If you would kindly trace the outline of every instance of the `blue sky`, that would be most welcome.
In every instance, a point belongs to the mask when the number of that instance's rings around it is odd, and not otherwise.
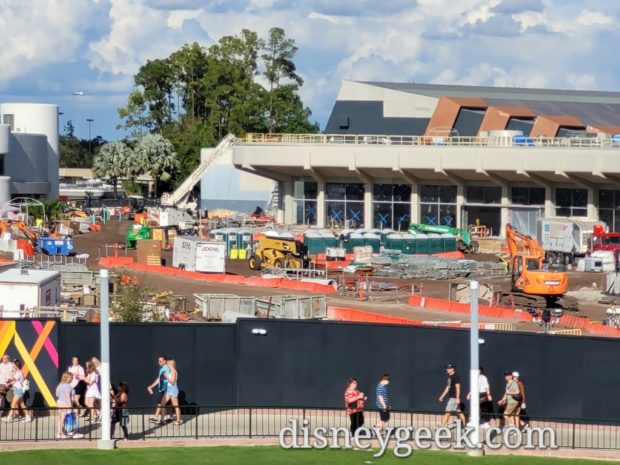
[[[0,102],[38,102],[59,103],[62,112],[61,125],[71,118],[81,138],[88,138],[88,118],[94,118],[92,133],[113,141],[124,134],[114,128],[119,122],[115,108],[123,106],[133,83],[133,75],[147,59],[166,57],[187,42],[197,41],[207,47],[224,35],[235,35],[244,27],[265,36],[270,27],[281,26],[299,47],[297,66],[305,81],[301,96],[313,112],[313,118],[324,127],[343,79],[530,87],[542,87],[620,91],[620,61],[617,50],[620,39],[620,1],[611,0],[345,0],[0,0]],[[73,96],[73,91],[84,91],[84,96]]]

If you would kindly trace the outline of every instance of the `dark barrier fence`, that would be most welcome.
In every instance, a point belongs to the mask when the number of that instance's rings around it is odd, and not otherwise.
[[[171,418],[159,424],[152,421],[153,408],[129,408],[129,421],[127,426],[130,440],[142,440],[168,438],[251,438],[278,437],[284,428],[296,428],[295,432],[301,443],[303,436],[302,426],[307,426],[310,442],[314,441],[313,432],[316,427],[323,427],[328,431],[324,433],[331,445],[334,434],[330,429],[336,429],[337,438],[342,440],[342,429],[349,429],[349,419],[343,410],[286,407],[239,407],[185,406],[182,413],[182,424],[178,425]],[[620,422],[576,419],[559,419],[532,417],[527,427],[523,429],[522,436],[523,444],[527,443],[528,433],[532,438],[531,444],[535,447],[555,445],[560,448],[620,450]],[[91,440],[101,439],[101,424],[78,416],[77,428],[69,434],[59,433],[58,420],[65,415],[66,410],[48,409],[34,409],[33,421],[22,421],[0,422],[0,441]],[[394,428],[407,427],[417,430],[423,427],[434,431],[441,423],[441,414],[431,412],[393,411],[389,426]],[[487,437],[482,430],[486,445],[515,444],[515,439],[506,439],[508,430],[504,429]],[[380,415],[375,411],[366,411],[364,424],[368,427],[377,423]],[[449,423],[452,432],[449,441],[455,444],[457,434],[454,423]],[[118,440],[124,439],[122,430],[117,423],[114,433]],[[289,439],[294,435],[289,429],[285,435]],[[499,420],[490,421],[494,427],[499,426]],[[174,415],[169,407],[167,415]]]
[[[394,409],[404,411],[441,411],[444,407],[437,400],[446,383],[445,363],[455,364],[463,385],[463,400],[468,389],[469,334],[468,330],[322,321],[274,320],[246,319],[234,324],[111,324],[111,382],[128,381],[130,388],[130,404],[135,405],[155,404],[156,400],[145,389],[157,376],[157,357],[162,353],[177,361],[182,403],[189,405],[260,407],[264,405],[338,409],[342,407],[346,378],[358,377],[360,389],[369,397],[369,406],[374,405],[376,383],[383,372],[391,375],[390,400]],[[620,417],[620,397],[616,394],[620,381],[620,370],[615,369],[620,356],[620,341],[613,339],[481,331],[480,360],[486,371],[495,400],[502,397],[505,383],[502,374],[506,370],[519,370],[526,387],[528,411],[534,416],[559,419],[595,418],[612,421]],[[37,335],[47,322],[34,325],[25,320],[19,322],[28,341],[19,349],[12,343],[8,350],[12,357],[38,348],[38,357],[33,361],[46,384],[49,395],[53,395],[61,373],[68,365],[72,355],[77,355],[84,361],[99,353],[99,327],[95,324],[62,323],[46,344],[37,344]],[[31,378],[31,395],[27,405],[42,405],[37,383]],[[54,347],[58,348],[58,368],[49,369]]]

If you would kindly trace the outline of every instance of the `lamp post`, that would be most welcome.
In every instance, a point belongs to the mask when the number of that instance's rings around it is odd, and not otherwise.
[[[102,436],[97,445],[98,449],[103,449],[105,450],[114,449],[115,443],[111,438],[111,430],[110,373],[110,347],[109,342],[110,338],[109,329],[109,274],[107,269],[100,269],[100,295],[101,299],[100,306],[100,360],[101,364],[100,368],[101,374],[101,408],[102,430]]]
[[[471,323],[470,328],[470,390],[471,394],[470,401],[470,410],[471,414],[470,423],[473,428],[473,435],[472,439],[475,449],[468,451],[468,455],[473,456],[482,456],[484,453],[480,439],[480,414],[479,391],[478,387],[479,383],[479,346],[480,342],[479,335],[479,320],[478,316],[479,310],[478,305],[479,285],[478,281],[470,281],[470,319]]]
[[[79,140],[79,129],[80,119],[78,101],[76,98],[75,103],[76,123],[77,124],[76,129],[76,136]],[[84,92],[82,91],[73,91],[72,94],[75,97],[80,97],[84,96]]]
[[[89,132],[89,146],[88,144],[89,152],[89,156],[92,157],[92,151],[91,147],[92,139],[91,131],[92,127],[92,122],[93,124],[94,120],[93,118],[87,118],[86,121],[88,122]]]

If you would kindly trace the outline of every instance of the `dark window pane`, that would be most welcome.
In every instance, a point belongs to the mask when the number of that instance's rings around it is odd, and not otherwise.
[[[605,223],[607,224],[611,231],[615,229],[612,229],[614,225],[614,211],[610,209],[600,209],[599,212],[599,219]]]
[[[557,188],[556,191],[556,205],[559,207],[569,207],[572,205],[571,198],[571,189]],[[569,214],[565,216],[570,216]]]
[[[484,203],[484,187],[480,186],[467,186],[466,190],[467,202],[470,203]]]
[[[373,227],[381,229],[388,228],[392,228],[392,204],[388,203],[373,203]]]
[[[317,182],[313,182],[309,181],[311,182],[305,182],[304,185],[304,198],[307,199],[311,199],[313,200],[317,198],[318,190],[318,184]]]
[[[364,208],[363,207],[363,203],[359,202],[347,202],[346,207],[346,218],[349,222],[351,227],[356,227],[362,224],[364,220],[363,213]]]
[[[614,193],[616,193],[612,190],[606,190],[603,189],[599,190],[599,207],[602,208],[613,208],[614,204]]]
[[[350,183],[346,185],[346,200],[364,200],[364,185],[355,183],[356,184]]]
[[[304,216],[305,224],[310,225],[317,225],[317,201],[305,201],[304,206]]]
[[[544,205],[545,199],[545,188],[537,187],[529,188],[529,204],[534,205]]]
[[[345,184],[341,183],[327,183],[326,189],[327,199],[330,200],[344,200],[346,191]]]
[[[373,189],[373,201],[392,201],[392,184],[374,184]]]
[[[512,187],[511,191],[511,195],[512,203],[516,204],[525,205],[529,204],[528,192],[528,188],[524,187]]]
[[[344,202],[326,202],[327,225],[328,227],[339,226],[343,226],[345,218],[345,207]]]
[[[616,190],[615,193],[615,197],[614,208],[620,208],[620,190]]]
[[[405,231],[408,229],[410,222],[410,203],[395,203],[393,209],[393,219],[392,228],[398,231]]]
[[[302,201],[299,201],[295,203],[297,204],[296,211],[296,224],[305,224],[304,219],[304,206]]]
[[[587,217],[587,209],[575,208],[572,209],[572,215],[570,216],[583,217]]]
[[[556,208],[556,216],[561,217],[570,217],[571,215],[571,209],[569,208]]]
[[[611,224],[610,226],[610,230],[613,231],[620,231],[620,209],[616,209],[615,211],[614,209],[614,221],[613,228]]]
[[[452,226],[452,227],[456,226],[456,205],[442,205],[440,213],[440,225]]]
[[[431,225],[436,225],[440,224],[439,221],[439,206],[436,204],[421,204],[421,223]]]
[[[457,193],[457,186],[440,186],[440,194],[439,196],[441,203],[456,203]]]
[[[587,205],[587,190],[585,189],[573,189],[572,195],[572,199],[573,201],[572,206],[582,207],[586,207]]]
[[[427,185],[422,185],[420,191],[420,198],[421,202],[437,202],[439,199],[439,186]]]
[[[501,203],[501,187],[497,186],[488,186],[484,188],[484,202],[491,204],[497,204]]]
[[[393,187],[393,198],[395,202],[410,202],[411,198],[411,186],[407,184],[394,184]]]

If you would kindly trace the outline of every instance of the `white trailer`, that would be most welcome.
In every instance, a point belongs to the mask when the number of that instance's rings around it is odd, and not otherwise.
[[[174,238],[173,257],[173,267],[180,268],[192,271],[215,273],[225,273],[226,254],[227,250],[225,242],[208,240],[192,236],[178,236]]]
[[[45,306],[49,307],[58,306],[60,302],[60,272],[56,271],[38,270],[31,270],[9,269],[0,274],[0,318],[19,318],[24,316],[23,312],[34,307]]]
[[[187,211],[173,208],[169,208],[165,209],[148,209],[149,219],[150,220],[157,222],[160,227],[176,227],[181,230],[190,228],[196,225],[196,221],[192,217]]]
[[[564,263],[574,263],[576,257],[583,257],[590,251],[591,241],[594,230],[594,226],[599,225],[606,229],[606,226],[604,222],[587,218],[542,218],[538,220],[537,229],[537,239],[547,254],[547,258],[552,261],[561,261]]]

